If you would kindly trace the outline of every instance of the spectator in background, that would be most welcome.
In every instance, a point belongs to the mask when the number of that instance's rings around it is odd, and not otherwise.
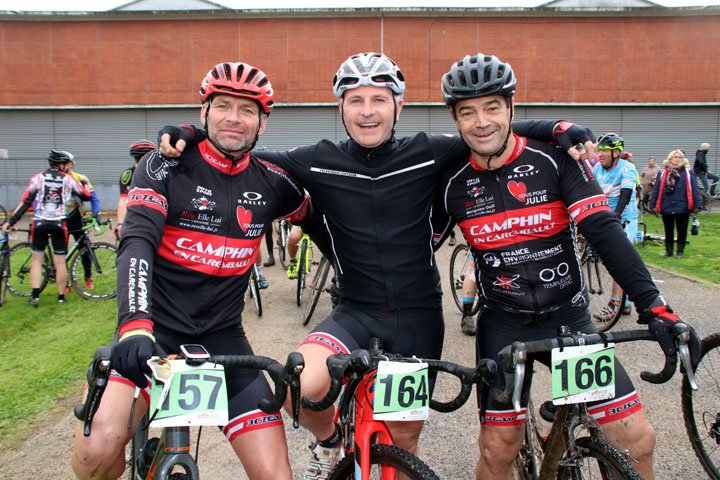
[[[654,185],[657,174],[662,170],[661,166],[657,164],[655,157],[649,157],[647,165],[640,174],[640,179],[642,187],[642,204],[647,206],[650,196],[650,194]]]
[[[664,162],[665,168],[657,174],[655,184],[650,197],[650,205],[662,214],[665,233],[665,242],[666,250],[663,256],[673,256],[673,251],[675,235],[677,229],[677,250],[674,258],[683,258],[687,235],[690,213],[699,210],[702,201],[695,174],[684,162],[684,156],[681,150],[672,150]]]
[[[710,192],[708,178],[716,182],[720,179],[717,175],[709,171],[706,156],[710,148],[710,143],[702,143],[699,150],[696,151],[695,161],[693,166],[693,170],[698,180],[702,183],[703,189],[706,193],[714,194],[714,188]]]

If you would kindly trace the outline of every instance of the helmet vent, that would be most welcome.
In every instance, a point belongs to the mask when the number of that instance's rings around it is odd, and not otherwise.
[[[251,83],[258,73],[258,70],[256,69],[251,69],[251,71],[249,72],[245,83],[247,84]]]
[[[224,65],[223,63],[223,68],[225,76],[226,79],[230,80],[231,78],[231,69],[229,64],[225,63]]]

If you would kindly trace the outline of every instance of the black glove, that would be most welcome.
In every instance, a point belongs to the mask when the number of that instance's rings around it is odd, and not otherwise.
[[[154,350],[154,340],[150,336],[143,334],[131,334],[123,339],[113,348],[112,361],[113,368],[124,377],[128,379],[141,388],[147,387],[148,383],[145,375],[151,375],[152,371],[146,362],[153,356]]]
[[[553,130],[553,140],[561,146],[566,151],[578,144],[583,144],[588,141],[595,143],[596,141],[596,137],[591,129],[565,121],[560,121]]]
[[[161,139],[164,134],[170,134],[170,145],[175,148],[179,140],[184,140],[186,143],[186,148],[201,142],[206,138],[206,134],[204,130],[185,125],[177,126],[166,125],[158,132],[158,145],[162,144]]]
[[[677,323],[684,323],[663,300],[662,297],[658,297],[649,308],[639,313],[638,324],[647,324],[653,336],[667,355],[674,355],[676,352],[675,340],[671,332],[672,327]],[[701,341],[693,328],[688,325],[690,335],[690,339],[688,344],[691,362],[694,368],[698,365],[702,352],[702,348]]]

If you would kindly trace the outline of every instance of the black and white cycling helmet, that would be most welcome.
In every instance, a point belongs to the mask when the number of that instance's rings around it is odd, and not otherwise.
[[[401,101],[405,91],[404,76],[395,62],[383,54],[379,53],[361,53],[350,56],[340,67],[333,80],[333,94],[341,100],[345,91],[363,86],[388,87]]]
[[[495,56],[479,53],[475,56],[468,55],[453,65],[450,70],[442,78],[442,96],[447,106],[452,107],[461,100],[496,95],[501,95],[507,98],[513,97],[516,86],[516,80],[510,64],[502,62]]]
[[[59,151],[51,150],[47,158],[51,166],[55,166],[66,163],[70,162],[74,162],[74,155],[69,152],[65,151]]]

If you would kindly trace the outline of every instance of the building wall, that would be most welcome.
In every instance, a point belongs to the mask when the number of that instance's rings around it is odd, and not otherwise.
[[[242,60],[266,70],[275,88],[278,104],[332,103],[331,80],[340,62],[358,51],[383,51],[398,62],[407,78],[407,102],[440,102],[439,79],[461,56],[478,52],[494,54],[511,63],[519,79],[517,101],[537,103],[669,103],[720,102],[720,15],[656,16],[573,16],[447,17],[433,16],[277,18],[235,18],[159,20],[167,16],[143,15],[129,21],[127,15],[113,14],[84,17],[51,16],[44,20],[31,20],[26,16],[0,16],[0,105],[13,106],[34,105],[41,106],[180,105],[198,103],[197,89],[206,72],[218,62]]]

